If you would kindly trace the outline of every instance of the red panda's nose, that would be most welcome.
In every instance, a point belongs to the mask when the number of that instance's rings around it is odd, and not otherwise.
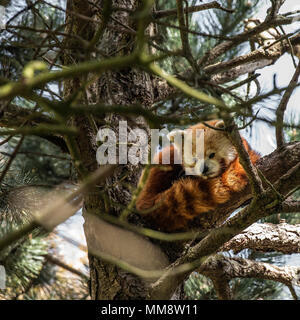
[[[205,164],[204,163],[204,167],[202,173],[202,174],[206,174],[207,173],[209,169],[207,165]]]

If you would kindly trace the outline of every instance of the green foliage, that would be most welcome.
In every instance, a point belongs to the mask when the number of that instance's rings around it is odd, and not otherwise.
[[[243,23],[244,19],[252,17],[258,9],[258,1],[246,1],[235,0],[231,1],[218,1],[224,7],[230,9],[234,8],[234,12],[230,13],[216,9],[199,12],[189,15],[188,24],[190,30],[203,34],[212,35],[207,37],[201,36],[189,35],[189,40],[192,52],[195,60],[199,59],[214,46],[221,42],[222,37],[227,37],[229,40],[232,35],[243,32]],[[159,45],[164,49],[173,52],[181,48],[180,31],[174,28],[169,28],[164,25],[160,25],[158,21],[157,27],[160,38]],[[173,56],[166,59],[161,63],[165,70],[173,74],[177,74],[183,71],[189,66],[186,60],[177,56]],[[165,2],[159,2],[157,10],[164,10],[176,8],[176,0]],[[236,49],[230,50],[226,53],[226,56],[222,56],[218,59],[223,61],[235,57],[242,48],[238,46]],[[178,25],[177,16],[175,15],[161,19],[166,25]],[[198,1],[190,1],[189,6],[194,6]]]
[[[294,128],[295,129],[287,130],[286,134],[288,138],[288,140],[292,142],[296,141],[300,141],[300,130],[298,130]]]
[[[67,180],[75,180],[72,162],[69,155],[62,152],[60,148],[40,137],[26,136],[22,143],[18,153],[14,158],[5,177],[1,182],[0,197],[0,238],[14,231],[32,218],[32,212],[41,206],[40,199],[53,187]],[[54,265],[47,262],[46,256],[53,244],[49,234],[40,230],[36,230],[28,236],[22,238],[4,250],[0,252],[0,264],[4,265],[7,273],[6,290],[0,290],[0,299],[41,299],[86,298],[87,294],[86,282],[77,277],[71,277],[60,270]],[[64,30],[64,12],[56,9],[52,5],[64,7],[64,1],[51,1],[49,6],[44,3],[36,4],[32,10],[28,10],[28,2],[20,0],[7,5],[6,11],[8,16],[9,25],[19,25],[17,31],[9,27],[5,30],[0,30],[0,76],[12,80],[19,79],[25,65],[34,60],[41,61],[50,57],[54,62],[56,53],[56,63],[60,63],[60,55],[50,49],[63,39],[61,35],[50,36],[38,30],[54,30],[58,32]],[[6,167],[10,158],[19,142],[21,137],[12,137],[5,146],[0,148],[0,174]],[[22,108],[34,110],[35,105],[22,98],[15,98],[14,103]],[[57,98],[54,93],[58,89],[51,85],[43,94],[48,97]],[[36,91],[41,95],[40,89]]]
[[[195,272],[190,275],[190,276],[188,280],[184,283],[185,298],[189,300],[206,300],[217,299],[213,285],[210,279],[196,272]]]
[[[43,267],[45,261],[44,257],[47,253],[49,244],[44,237],[37,236],[33,238],[28,238],[12,252],[9,255],[4,262],[4,266],[7,271],[7,280],[6,284],[8,288],[6,294],[11,292],[16,295],[19,295],[25,291],[32,283],[34,279],[38,278],[41,271]]]
[[[55,185],[67,180],[71,179],[74,174],[72,163],[68,154],[63,153],[58,147],[48,142],[44,139],[38,137],[26,136],[23,142],[19,152],[15,160],[15,165],[20,168],[25,172],[30,172],[34,179],[33,184]],[[10,152],[12,152],[16,145],[17,139],[12,139],[9,146]]]
[[[269,300],[276,299],[279,295],[282,289],[282,285],[272,281],[267,280],[243,278],[243,279],[238,278],[232,280],[230,284],[234,300]],[[185,283],[185,288],[186,299],[191,300],[208,300],[217,299],[217,297],[214,289],[211,280],[196,272],[194,272]]]
[[[43,139],[27,136],[24,140],[19,152],[1,184],[0,195],[0,239],[12,232],[28,221],[32,219],[32,212],[41,207],[41,201],[44,195],[54,186],[70,178],[70,162],[67,156],[60,152],[58,148]],[[0,264],[5,266],[7,274],[7,289],[0,291],[0,299],[41,299],[86,298],[87,294],[86,282],[79,278],[63,274],[57,274],[58,268],[48,263],[45,257],[49,252],[52,242],[49,234],[40,230],[35,230],[31,235],[22,238],[4,250],[0,252]],[[2,156],[0,172],[6,167],[9,158],[20,139],[14,136],[10,141]]]
[[[1,53],[0,58],[0,76],[8,78],[12,80],[18,78],[26,64],[31,61],[40,59],[46,54],[50,55],[51,51],[49,48],[52,48],[56,41],[55,37],[48,37],[47,34],[37,30],[53,30],[62,31],[63,29],[64,13],[44,3],[37,4],[34,10],[26,10],[28,3],[22,0],[16,0],[18,1],[13,1],[6,7],[7,17],[9,25],[17,25],[22,28],[17,31],[11,28],[0,30],[0,49]],[[63,1],[51,1],[55,5],[61,5]],[[22,12],[22,14],[18,14],[18,12]],[[57,39],[61,38],[57,35]]]
[[[235,300],[272,300],[276,299],[279,295],[282,287],[282,285],[270,280],[254,279],[249,279],[245,278],[243,279],[236,279],[232,281],[233,296]]]
[[[49,245],[47,238],[47,233],[37,229],[29,236],[23,237],[11,245],[0,252],[0,264],[5,266],[7,275],[6,290],[0,291],[0,297],[11,298],[16,297],[26,291],[31,284],[33,280],[37,278],[43,267],[45,261],[44,257],[47,253]],[[17,171],[17,167],[12,167],[6,176],[0,191],[0,213],[0,239],[12,232],[31,219],[31,212],[33,208],[33,202],[35,202],[35,197],[40,197],[44,190],[33,189],[25,185],[31,181],[30,175]],[[30,194],[32,198],[27,198]]]
[[[195,34],[189,34],[189,43],[194,60],[198,61],[217,44],[224,40],[224,37],[230,39],[230,37],[243,31],[243,20],[252,17],[259,8],[258,1],[247,1],[234,0],[218,2],[224,7],[230,9],[234,9],[233,13],[226,12],[218,9],[205,10],[188,15],[188,28],[202,36],[196,36]],[[176,55],[176,52],[182,47],[180,33],[179,29],[168,27],[171,25],[178,26],[178,20],[176,15],[166,17],[157,19],[158,38],[155,38],[155,42],[162,52],[168,52],[169,56],[165,59],[159,62],[161,67],[169,73],[177,75],[184,78],[186,82],[200,88],[205,93],[217,98],[221,96],[228,102],[233,100],[232,96],[224,94],[217,89],[203,83],[207,78],[201,69],[196,72],[189,71],[188,74],[184,74],[187,69],[192,70],[192,67],[186,59],[180,56]],[[199,117],[199,119],[206,117],[216,118],[216,109],[210,105],[201,104],[198,100],[188,99],[183,95],[158,103],[155,107],[158,114],[177,116],[184,115],[192,118]],[[225,55],[219,57],[219,61],[225,61],[232,58],[241,52],[244,48],[240,45],[226,52]],[[176,8],[176,0],[166,2],[159,0],[155,10],[167,10]],[[189,1],[189,7],[196,5],[203,4],[196,1]],[[169,52],[175,53],[174,56]],[[203,36],[204,34],[212,36]],[[235,95],[239,96],[239,92]]]
[[[0,291],[0,299],[87,299],[88,293],[86,280],[76,276],[48,262],[46,255],[51,254],[57,254],[52,237],[46,232],[42,230],[36,229],[33,233],[20,239],[0,252],[0,264],[4,266],[7,274],[6,289]],[[0,239],[4,237],[5,235],[14,231],[31,218],[31,214],[34,207],[40,207],[39,200],[48,190],[48,188],[35,187],[23,185],[17,187],[16,182],[18,177],[20,182],[32,182],[29,176],[22,178],[20,174],[14,176],[15,180],[15,185],[6,185],[7,187],[1,191],[0,222]]]

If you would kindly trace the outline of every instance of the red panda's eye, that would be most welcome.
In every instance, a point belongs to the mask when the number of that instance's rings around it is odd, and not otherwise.
[[[209,156],[210,159],[214,158],[215,154],[216,153],[211,153]]]

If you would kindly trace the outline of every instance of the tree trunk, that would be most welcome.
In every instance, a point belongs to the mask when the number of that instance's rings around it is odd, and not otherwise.
[[[83,91],[79,102],[90,105],[97,103],[128,105],[136,103],[141,104],[146,108],[152,105],[155,99],[153,82],[150,75],[140,70],[132,68],[128,68],[118,71],[109,71],[99,77]],[[84,199],[83,213],[85,220],[84,228],[88,246],[89,247],[94,239],[93,234],[93,226],[88,213],[99,214],[105,212],[114,215],[118,215],[122,206],[126,206],[130,200],[132,194],[127,185],[136,185],[140,172],[135,165],[123,165],[118,167],[113,176],[107,180],[105,185],[95,187]],[[90,271],[90,291],[92,299],[145,299],[147,293],[143,282],[137,277],[122,270],[111,264],[102,261],[94,256],[89,255]],[[96,152],[97,148],[96,139],[97,130],[104,124],[117,131],[120,120],[124,120],[120,116],[113,114],[106,116],[103,123],[89,117],[83,116],[74,117],[72,120],[80,132],[76,140],[78,151],[82,160],[83,172],[90,173],[95,171],[98,165],[96,161]],[[133,51],[133,36],[119,31],[120,26],[115,20],[135,30],[134,20],[129,18],[128,12],[122,11],[112,12],[113,21],[111,18],[97,46],[103,55],[107,57],[127,55]],[[87,41],[91,40],[97,28],[102,22],[101,15],[105,1],[90,1],[90,5],[84,0],[69,0],[67,6],[70,12],[74,11],[95,19],[95,25],[69,13],[66,19],[72,29],[67,31],[80,36]],[[79,91],[84,79],[80,78],[65,81],[64,85],[65,99]],[[116,0],[111,2],[113,7],[121,7],[134,10],[139,4],[139,0]],[[82,52],[65,53],[65,64],[81,61]],[[140,118],[127,118],[128,124],[131,128],[138,126],[146,127]],[[107,190],[106,197],[102,196],[104,188]],[[98,55],[96,59],[102,59]],[[93,76],[87,76],[89,80]]]
[[[83,0],[67,0],[66,34],[77,35],[66,39],[67,47],[75,48],[70,51],[64,50],[64,65],[73,64],[91,59],[104,59],[116,56],[126,56],[134,50],[135,41],[136,20],[130,16],[129,11],[138,8],[141,0],[112,0],[111,4],[113,8],[124,7],[125,11],[114,11],[107,13],[110,1],[94,0],[87,2]],[[86,105],[91,105],[99,103],[115,105],[129,105],[138,104],[146,108],[152,105],[163,93],[157,86],[157,80],[142,70],[129,67],[114,71],[108,71],[96,77],[94,73],[83,77],[73,78],[64,82],[64,97],[67,104],[71,97],[77,104]],[[167,273],[162,281],[158,281],[152,292],[148,287],[148,283],[116,266],[90,254],[89,258],[90,268],[90,291],[92,299],[145,299],[149,297],[149,290],[153,297],[168,299],[175,291],[176,298],[180,298],[183,281],[189,272],[180,274],[175,278]],[[83,212],[85,220],[84,230],[90,253],[95,253],[92,249],[101,235],[103,242],[110,242],[104,235],[108,233],[104,221],[102,226],[96,226],[94,215],[105,213],[116,216],[125,208],[131,199],[132,190],[129,186],[136,186],[140,171],[139,167],[127,164],[118,166],[113,175],[104,184],[95,186],[84,198]],[[70,138],[66,139],[66,143],[75,162],[80,180],[97,169],[96,153],[97,149],[96,135],[99,129],[107,126],[115,131],[118,138],[118,125],[123,118],[115,114],[109,114],[101,121],[88,115],[76,116],[69,120],[79,129],[79,134],[74,141]],[[285,150],[277,151],[258,162],[258,166],[268,179],[273,183],[290,169],[295,167],[299,160],[298,145],[286,145]],[[226,203],[213,212],[205,213],[191,222],[193,227],[200,226],[204,229],[220,226],[227,219],[229,214],[252,197],[248,188],[232,196],[230,203]],[[224,237],[230,239],[231,234],[224,231],[218,235],[212,234],[201,243],[191,248],[189,254],[181,260],[177,260],[175,265],[171,266],[170,270],[181,262],[190,262],[197,257],[203,257],[213,253],[222,242]],[[169,263],[175,261],[182,252],[182,244],[164,242],[158,244],[168,258]],[[128,126],[132,129],[136,127],[148,129],[141,117],[127,117]],[[215,284],[219,289],[221,298],[231,297],[228,293],[228,282],[215,279]],[[95,36],[102,27],[101,37],[96,41],[97,54],[92,55],[89,50],[80,51],[83,45],[88,49],[90,44],[95,42]],[[132,215],[129,220],[141,225],[142,218]],[[120,234],[116,233],[115,246],[122,242],[126,246],[127,242],[121,240]],[[284,195],[283,188],[288,182],[283,179],[280,183],[280,191]],[[298,179],[298,175],[289,179],[290,188]],[[111,15],[106,28],[104,28],[106,14]],[[272,163],[272,165],[263,166],[260,161]],[[124,28],[129,32],[120,32],[120,25]],[[110,243],[108,243],[106,253],[110,253]],[[237,230],[231,228],[232,237]],[[92,19],[82,19],[83,14]],[[124,248],[134,251],[135,247]],[[78,36],[82,38],[84,42],[78,40]],[[72,15],[73,11],[78,15]],[[287,192],[292,189],[286,188]]]

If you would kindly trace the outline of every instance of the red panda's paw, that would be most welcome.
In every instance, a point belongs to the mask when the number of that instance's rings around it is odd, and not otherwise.
[[[237,158],[224,173],[222,179],[224,183],[232,192],[239,192],[243,190],[247,185],[248,183],[248,179],[245,171]]]
[[[227,187],[226,184],[223,184],[222,177],[220,178],[212,179],[210,183],[210,194],[214,203],[218,204],[222,204],[227,202],[228,201],[229,201],[231,193],[230,192],[230,188]]]
[[[235,192],[239,192],[243,190],[248,184],[248,179],[246,177],[242,176],[241,175],[240,179],[236,179],[236,180],[232,182],[231,187],[232,191]]]

